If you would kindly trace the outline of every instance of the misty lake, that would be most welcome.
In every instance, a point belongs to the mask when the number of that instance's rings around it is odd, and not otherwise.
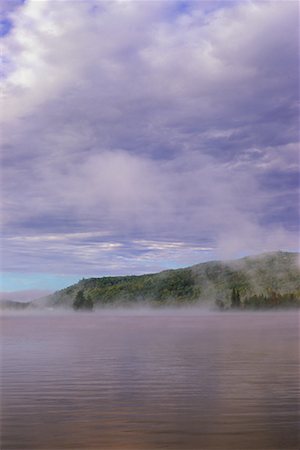
[[[163,450],[287,450],[299,448],[299,315],[296,311],[252,313],[235,312],[213,313],[188,310],[143,311],[109,311],[90,313],[64,313],[4,314],[1,318],[1,407],[2,450],[58,450],[67,449],[90,450]]]

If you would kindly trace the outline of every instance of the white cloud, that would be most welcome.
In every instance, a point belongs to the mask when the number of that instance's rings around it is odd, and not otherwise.
[[[266,188],[260,180],[276,171],[291,172],[297,168],[295,118],[294,106],[297,93],[297,2],[239,2],[213,8],[208,4],[192,1],[187,12],[181,12],[174,2],[120,2],[59,2],[30,0],[12,12],[14,26],[4,39],[7,61],[7,76],[3,81],[5,94],[3,112],[4,178],[3,211],[11,242],[22,244],[22,252],[31,252],[30,245],[36,243],[39,252],[50,250],[57,259],[60,248],[66,259],[81,261],[101,259],[100,253],[107,250],[96,242],[103,235],[108,246],[126,235],[131,247],[138,241],[145,251],[142,261],[164,258],[196,262],[194,258],[202,249],[219,247],[224,254],[263,248],[292,247],[296,236],[277,220],[267,220],[280,187]],[[295,185],[282,189],[279,209],[284,209],[295,190]],[[126,253],[118,255],[119,247],[113,248],[114,257],[126,261]],[[94,240],[95,247],[81,239]],[[110,264],[117,267],[116,258]]]

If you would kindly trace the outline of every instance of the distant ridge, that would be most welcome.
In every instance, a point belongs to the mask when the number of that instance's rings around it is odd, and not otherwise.
[[[238,289],[242,302],[253,296],[258,296],[274,294],[283,296],[291,294],[298,305],[300,297],[300,271],[299,267],[300,253],[295,253],[278,251],[229,261],[211,261],[180,269],[168,270],[153,274],[95,278],[83,279],[77,283],[32,303],[37,306],[60,307],[72,307],[76,294],[80,291],[91,297],[96,307],[111,306],[125,306],[140,305],[163,306],[172,305],[176,306],[192,304],[207,306],[215,306],[219,304],[229,307],[232,290]]]

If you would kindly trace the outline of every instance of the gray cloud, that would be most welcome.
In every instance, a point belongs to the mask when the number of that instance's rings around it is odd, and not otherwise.
[[[137,2],[63,2],[59,8],[49,1],[40,2],[28,1],[14,12],[14,27],[4,39],[7,53],[7,75],[3,81],[5,107],[3,117],[3,216],[6,226],[3,268],[33,271],[44,264],[44,269],[52,272],[64,266],[68,272],[115,273],[160,269],[168,265],[188,264],[219,256],[229,256],[280,248],[296,248],[297,216],[294,202],[299,180],[283,181],[298,169],[297,144],[298,140],[296,102],[298,91],[298,27],[297,2],[230,2],[225,5],[221,2],[191,2],[183,9],[178,2],[143,2],[143,7]],[[88,238],[78,239],[78,233],[91,233]]]

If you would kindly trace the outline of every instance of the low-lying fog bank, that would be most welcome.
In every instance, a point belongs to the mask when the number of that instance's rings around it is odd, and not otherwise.
[[[279,308],[255,310],[231,309],[223,310],[207,307],[190,305],[192,306],[176,307],[164,307],[156,308],[148,306],[122,307],[109,307],[99,308],[89,311],[76,311],[70,308],[31,308],[19,310],[17,309],[6,309],[0,310],[0,316],[58,316],[65,315],[81,317],[108,316],[155,316],[198,316],[211,315],[223,317],[228,316],[248,315],[246,316],[271,315],[296,315],[300,318],[300,312],[299,308]]]

